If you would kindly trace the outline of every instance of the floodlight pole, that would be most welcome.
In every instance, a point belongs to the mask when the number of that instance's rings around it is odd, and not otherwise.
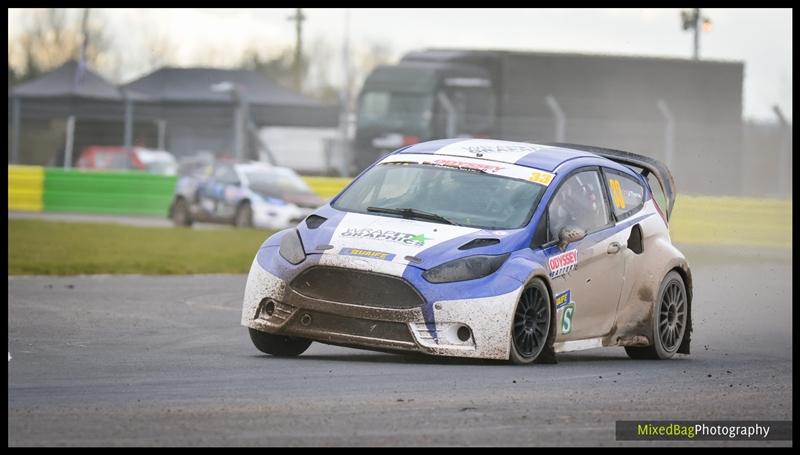
[[[246,107],[244,98],[238,85],[228,81],[224,81],[211,85],[210,90],[217,92],[229,93],[236,105],[234,112],[234,132],[233,136],[234,142],[234,151],[236,160],[241,161],[243,157],[243,153],[245,138],[245,132],[246,120],[245,115]]]
[[[694,18],[693,16],[694,23],[694,57],[693,55],[694,60],[699,60],[700,42],[700,23],[701,13],[699,8],[694,8]]]
[[[672,168],[674,141],[674,118],[667,104],[664,100],[659,98],[657,101],[657,106],[665,121],[665,142],[664,146],[665,164],[670,170]]]
[[[64,164],[64,169],[68,169],[72,167],[72,160],[74,139],[75,119],[75,115],[68,116],[66,127],[65,155]]]
[[[11,164],[19,164],[19,150],[20,128],[21,100],[17,95],[12,98],[12,115],[11,148]]]
[[[556,138],[556,142],[564,142],[565,134],[565,115],[559,104],[556,99],[552,95],[548,95],[545,100],[547,104],[554,116],[556,129],[555,134]]]
[[[132,146],[133,128],[133,103],[129,95],[126,90],[123,94],[125,102],[125,115],[124,138],[124,147],[129,150]]]

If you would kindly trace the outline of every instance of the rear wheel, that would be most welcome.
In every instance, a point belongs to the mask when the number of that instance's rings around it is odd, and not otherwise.
[[[516,307],[513,321],[510,360],[516,364],[527,364],[535,362],[544,363],[555,363],[555,355],[552,344],[555,332],[552,331],[554,314],[552,310],[550,295],[547,288],[541,280],[536,279],[524,290]]]
[[[653,318],[653,345],[645,347],[625,347],[626,352],[632,359],[667,359],[673,357],[678,350],[683,340],[687,324],[688,306],[687,294],[682,277],[676,271],[671,271],[666,275],[660,287],[657,301],[654,305]]]
[[[253,227],[253,220],[252,209],[250,203],[246,202],[240,205],[236,213],[234,223],[236,227],[243,228],[249,228]]]
[[[174,225],[183,227],[187,227],[191,226],[193,222],[187,201],[181,197],[176,200],[174,204],[173,209],[172,218]]]
[[[279,335],[275,335],[259,331],[252,328],[248,328],[251,340],[257,349],[264,353],[280,357],[293,357],[298,356],[307,350],[312,341],[307,339]]]

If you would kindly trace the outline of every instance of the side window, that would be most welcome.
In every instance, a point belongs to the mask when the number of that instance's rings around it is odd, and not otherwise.
[[[214,179],[220,183],[227,184],[235,184],[239,182],[239,180],[235,172],[232,167],[228,166],[222,166],[215,171],[214,175]]]
[[[556,240],[561,229],[567,226],[574,226],[584,229],[588,234],[610,223],[610,214],[598,172],[594,170],[579,172],[569,177],[559,188],[548,206],[549,225],[548,234],[548,241]]]
[[[644,188],[635,180],[623,174],[606,170],[605,174],[611,197],[613,210],[618,219],[624,218],[635,212],[643,206]]]

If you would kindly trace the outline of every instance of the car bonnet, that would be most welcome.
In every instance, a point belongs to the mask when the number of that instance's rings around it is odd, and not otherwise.
[[[495,255],[516,250],[525,244],[525,229],[507,230],[490,230],[378,215],[344,212],[325,206],[315,214],[327,219],[314,230],[305,221],[297,226],[307,255],[320,255],[319,264],[362,269],[398,276],[402,276],[406,267],[410,266],[425,270],[458,258],[479,254]]]

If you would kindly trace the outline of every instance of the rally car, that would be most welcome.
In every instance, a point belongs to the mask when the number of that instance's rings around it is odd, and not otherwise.
[[[184,167],[190,170],[178,178],[174,198],[169,210],[169,216],[177,226],[191,226],[194,221],[231,223],[238,227],[257,227],[276,230],[292,227],[325,202],[292,170],[259,162],[239,163],[224,161],[205,163],[201,161]]]
[[[690,268],[684,256],[671,242],[667,225],[675,201],[674,180],[666,167],[654,159],[620,151],[578,145],[522,143],[483,139],[449,139],[422,143],[402,148],[373,164],[330,201],[295,227],[271,235],[260,247],[251,266],[245,290],[241,323],[247,327],[256,349],[277,356],[297,356],[315,342],[377,350],[418,352],[436,355],[508,360],[518,364],[555,362],[556,353],[608,346],[623,346],[631,358],[665,359],[690,350],[692,287]]]

